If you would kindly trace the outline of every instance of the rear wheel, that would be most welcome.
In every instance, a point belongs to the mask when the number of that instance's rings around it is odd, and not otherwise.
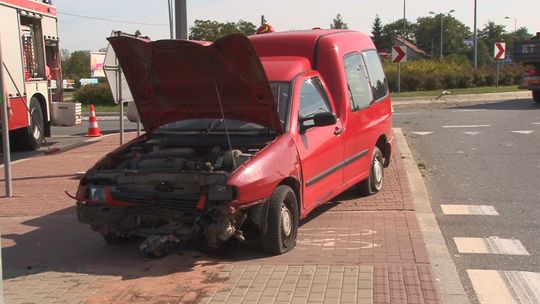
[[[29,126],[23,129],[17,131],[17,137],[16,141],[18,148],[26,150],[36,150],[41,147],[44,135],[44,125],[43,112],[40,104],[37,98],[33,97],[30,101],[29,107],[30,115],[30,119]]]
[[[361,194],[370,195],[379,192],[382,188],[384,180],[384,159],[382,153],[378,147],[374,147],[372,156],[370,169],[370,173],[369,177],[358,185],[358,189]]]
[[[532,91],[533,100],[537,103],[540,103],[540,91]]]
[[[282,254],[292,249],[296,245],[299,221],[299,216],[297,200],[294,191],[288,186],[283,185],[277,187],[274,191],[268,203],[269,205],[267,224],[267,229],[262,238],[263,246],[269,253],[276,254]]]

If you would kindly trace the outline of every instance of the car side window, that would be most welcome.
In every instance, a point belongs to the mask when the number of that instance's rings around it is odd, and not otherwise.
[[[367,74],[364,62],[360,53],[352,53],[344,57],[344,63],[350,100],[352,111],[357,111],[361,109],[369,107],[372,100],[372,93]]]
[[[327,96],[321,82],[318,77],[313,77],[304,81],[301,88],[300,93],[300,98],[299,117],[310,117],[318,113],[325,112],[332,112]],[[309,122],[309,121],[304,123],[306,125],[313,124],[313,121]]]
[[[364,58],[366,63],[368,75],[369,75],[371,87],[373,95],[375,101],[377,101],[388,95],[388,85],[386,77],[384,72],[382,66],[380,58],[375,50],[370,50],[363,53]]]

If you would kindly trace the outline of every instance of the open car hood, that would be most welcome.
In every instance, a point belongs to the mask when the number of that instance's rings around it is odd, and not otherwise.
[[[262,65],[256,52],[247,37],[242,34],[234,34],[222,38],[205,47],[202,43],[183,40],[168,40],[152,41],[126,36],[112,37],[108,38],[114,50],[127,81],[146,132],[150,134],[157,128],[168,123],[187,119],[208,118],[224,118],[256,123],[282,134],[282,128],[277,110],[277,105]]]

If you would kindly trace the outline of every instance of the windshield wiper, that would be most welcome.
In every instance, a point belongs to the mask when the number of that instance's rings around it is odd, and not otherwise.
[[[216,119],[212,120],[212,121],[209,125],[205,133],[205,136],[209,134],[212,130],[224,121],[221,117],[220,119]]]

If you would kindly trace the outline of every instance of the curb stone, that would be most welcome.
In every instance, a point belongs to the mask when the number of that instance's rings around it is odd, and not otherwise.
[[[412,194],[417,219],[424,238],[426,247],[433,272],[438,284],[439,290],[443,303],[457,304],[470,303],[460,280],[455,266],[451,257],[432,209],[424,183],[418,168],[401,129],[402,128],[393,128],[394,135],[402,157]]]

